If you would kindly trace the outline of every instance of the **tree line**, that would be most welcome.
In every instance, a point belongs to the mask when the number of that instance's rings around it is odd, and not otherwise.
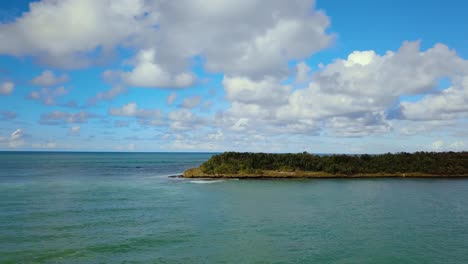
[[[438,175],[468,175],[468,152],[439,152],[391,153],[376,155],[316,155],[305,152],[294,154],[248,153],[230,152],[227,152],[213,156],[199,167],[204,173],[211,174],[228,174],[251,173],[260,173],[265,170],[290,171],[308,171],[325,172],[333,174],[342,174],[351,175],[361,173],[424,173]]]

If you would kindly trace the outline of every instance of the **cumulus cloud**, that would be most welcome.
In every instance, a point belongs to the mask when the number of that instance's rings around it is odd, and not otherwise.
[[[39,124],[46,125],[57,125],[72,124],[87,123],[89,119],[94,118],[98,117],[97,116],[88,112],[84,111],[74,113],[58,111],[53,111],[55,112],[46,113],[41,115],[39,122]]]
[[[277,112],[280,107],[287,105],[289,96],[292,90],[291,86],[282,84],[277,78],[267,77],[263,79],[255,80],[244,77],[225,77],[223,83],[226,97],[231,103],[231,107],[226,111],[216,116],[215,119],[218,125],[232,131],[241,132],[255,131],[258,133],[276,134],[280,129],[284,134],[293,131],[299,133],[311,132],[316,130],[316,124],[310,120],[301,119],[279,120]]]
[[[432,133],[440,131],[447,130],[447,128],[456,127],[457,125],[455,120],[397,120],[399,127],[399,134],[403,136],[411,136],[424,134],[425,135],[429,135]],[[395,120],[391,120],[393,124]]]
[[[171,129],[176,130],[186,131],[195,129],[205,124],[206,124],[206,120],[194,114],[194,113],[187,109],[180,109],[173,111],[168,114],[168,118],[170,122],[170,125]]]
[[[315,133],[320,129],[323,133],[335,136],[355,137],[393,132],[393,123],[390,119],[399,118],[417,120],[437,120],[464,117],[468,111],[466,105],[468,76],[468,62],[444,45],[438,44],[425,51],[421,51],[419,42],[405,42],[397,52],[389,51],[382,56],[373,51],[354,51],[345,59],[339,59],[327,65],[322,65],[320,69],[309,77],[307,87],[293,90],[289,86],[281,84],[280,80],[270,77],[254,80],[243,77],[225,77],[223,81],[226,97],[231,103],[230,108],[217,117],[218,125],[237,131],[259,130],[268,131],[287,131],[293,133]],[[455,87],[438,92],[435,91],[441,78],[449,78]],[[426,95],[422,101],[399,103],[400,98],[407,95]],[[303,72],[310,71],[306,68]]]
[[[11,133],[7,138],[0,137],[0,143],[5,145],[9,148],[17,148],[23,146],[25,143],[25,139],[24,141],[25,135],[23,129],[17,129]]]
[[[64,74],[60,76],[56,76],[53,72],[49,70],[46,70],[42,72],[42,74],[34,78],[31,82],[32,84],[43,87],[48,87],[57,85],[63,83],[67,82],[69,79],[68,75]]]
[[[398,131],[402,137],[420,134],[439,127],[455,124],[457,120],[468,117],[468,62],[442,43],[422,51],[419,42],[406,42],[397,50],[380,54],[372,50],[354,51],[344,58],[335,60],[313,72],[305,60],[315,53],[328,47],[334,40],[333,34],[327,33],[331,22],[325,13],[316,9],[314,0],[285,1],[281,0],[217,0],[165,0],[157,1],[135,0],[43,0],[30,4],[30,10],[14,21],[0,24],[0,55],[33,56],[42,63],[60,68],[82,67],[106,59],[118,48],[123,48],[130,59],[116,64],[116,68],[104,71],[102,77],[113,85],[111,89],[99,92],[88,99],[88,106],[113,99],[127,91],[127,87],[163,88],[182,88],[204,83],[195,72],[221,73],[226,102],[215,102],[216,108],[227,105],[227,109],[217,111],[213,117],[207,113],[213,103],[195,95],[176,102],[179,108],[164,116],[161,111],[154,109],[142,109],[134,102],[108,109],[108,115],[126,120],[111,120],[109,124],[128,127],[131,116],[141,125],[162,126],[174,133],[188,134],[199,128],[204,131],[203,137],[215,141],[233,139],[237,133],[246,137],[235,139],[239,146],[248,146],[247,140],[263,140],[279,133],[285,134],[318,135],[352,138]],[[40,101],[47,105],[56,105],[59,98],[68,92],[62,87],[51,89],[68,81],[69,77],[46,70],[30,82],[41,87],[26,95],[30,99]],[[84,123],[96,116],[84,111],[73,113],[58,111],[41,115],[40,124],[63,125]],[[0,85],[0,95],[7,95],[13,93],[14,83],[5,82]],[[171,93],[166,99],[167,105],[175,105],[177,93]],[[440,79],[449,79],[449,89],[438,89]],[[175,138],[181,146],[194,138],[189,136]],[[10,112],[0,112],[0,121],[14,118]],[[444,140],[443,147],[464,144]],[[423,99],[412,101],[404,100],[408,95]],[[201,113],[189,111],[198,107]],[[299,61],[293,69],[289,66]]]
[[[215,133],[211,133],[207,135],[207,138],[212,141],[223,141],[225,137],[224,138],[224,134],[223,131],[219,130],[218,129]]]
[[[413,120],[448,120],[466,117],[468,117],[468,76],[460,82],[455,82],[453,86],[440,92],[434,94],[430,94],[424,97],[422,100],[414,102],[400,102],[402,116],[403,118]]]
[[[281,104],[287,102],[288,97],[291,87],[285,85],[281,85],[277,79],[270,77],[257,81],[243,77],[229,77],[225,76],[223,82],[227,100],[248,104],[251,103],[255,103],[264,105],[268,104],[275,105]]]
[[[262,78],[266,75],[284,75],[288,73],[287,62],[291,59],[301,59],[329,46],[334,37],[326,32],[330,24],[329,18],[321,11],[315,10],[315,0],[302,0],[286,2],[279,0],[242,0],[233,2],[228,0],[184,0],[180,1],[108,0],[97,1],[91,0],[43,0],[30,4],[30,10],[12,22],[0,24],[0,53],[16,56],[35,56],[41,63],[66,68],[73,68],[86,66],[96,60],[96,54],[101,55],[97,60],[108,57],[117,46],[131,47],[140,50],[133,71],[123,73],[123,79],[131,85],[143,87],[186,87],[194,83],[194,76],[186,70],[190,67],[190,60],[196,56],[203,56],[206,61],[206,69],[211,72],[221,72],[234,76],[246,76],[250,78]]]
[[[127,88],[121,85],[115,85],[110,89],[102,92],[98,92],[94,97],[89,98],[87,104],[90,105],[95,105],[100,101],[109,101],[117,97],[122,94],[127,93]]]
[[[391,131],[392,127],[390,123],[386,120],[383,112],[378,113],[368,113],[362,116],[358,116],[354,118],[341,116],[331,118],[324,123],[327,129],[332,136],[345,137],[360,137],[367,136],[371,134],[381,134],[386,133]]]
[[[432,141],[431,147],[433,151],[461,151],[465,150],[466,144],[466,142],[462,141],[455,141],[451,142],[440,139],[433,142]]]
[[[13,93],[14,89],[14,83],[10,82],[4,82],[0,84],[0,95],[9,95]]]
[[[64,87],[62,86],[54,89],[50,88],[42,88],[39,90],[30,92],[27,96],[28,99],[37,101],[41,101],[44,105],[48,105],[48,106],[57,104],[57,98],[65,95],[68,94],[68,90]]]
[[[193,96],[191,97],[185,98],[182,102],[180,106],[184,108],[191,109],[197,107],[201,104],[202,100],[202,97],[200,96]]]
[[[301,62],[296,65],[296,82],[298,83],[302,83],[306,82],[310,80],[311,69],[305,62]]]
[[[24,133],[22,129],[19,129],[15,130],[15,131],[11,133],[10,139],[13,141],[15,141],[21,139],[23,137]]]
[[[349,55],[347,60],[338,60],[326,66],[313,75],[313,79],[307,88],[294,91],[289,97],[289,103],[278,111],[278,117],[287,119],[294,118],[307,118],[317,120],[325,120],[331,118],[330,123],[336,117],[357,119],[372,116],[380,116],[380,125],[375,127],[374,132],[387,131],[388,124],[382,118],[381,113],[389,110],[393,104],[397,103],[401,96],[431,93],[437,86],[439,79],[448,77],[455,81],[460,75],[468,73],[468,63],[445,45],[439,44],[426,51],[420,51],[418,42],[405,42],[397,52],[388,52],[381,57],[373,51],[356,51]],[[402,103],[403,114],[409,116],[406,112],[414,105],[408,103]],[[463,110],[460,99],[452,101],[458,110]],[[450,89],[441,94],[453,94]],[[359,126],[363,131],[368,130],[363,126]],[[418,106],[425,102],[419,102]],[[446,106],[451,104],[446,102]],[[433,119],[438,117],[433,115]]]
[[[122,72],[121,77],[125,83],[131,86],[153,88],[187,87],[193,85],[195,81],[195,78],[193,74],[189,72],[176,72],[172,73],[165,69],[163,65],[156,63],[155,49],[141,50],[137,55],[134,69],[128,72]]]
[[[67,68],[83,67],[91,63],[95,54],[109,54],[116,45],[123,44],[132,36],[136,38],[144,32],[151,32],[154,24],[154,12],[150,13],[143,0],[105,0],[101,1],[87,0],[67,0],[63,1],[51,0],[42,0],[44,1],[30,3],[29,12],[25,12],[22,16],[10,23],[0,24],[0,54],[6,54],[16,56],[35,56],[44,64]]]
[[[212,141],[201,141],[193,137],[187,137],[185,138],[178,138],[172,139],[169,143],[164,146],[167,149],[179,151],[214,151],[222,149],[219,144],[214,144],[214,142]]]
[[[166,101],[168,105],[172,105],[177,98],[177,93],[173,92],[167,97]]]
[[[267,75],[283,75],[287,73],[287,60],[308,56],[328,46],[334,38],[326,33],[330,23],[328,17],[322,12],[314,9],[315,1],[309,0],[290,1],[286,2],[279,0],[266,1],[260,0],[221,1],[201,0],[184,0],[180,2],[168,1],[158,1],[155,5],[161,11],[159,21],[161,26],[157,36],[158,46],[161,51],[159,59],[173,67],[183,64],[184,58],[202,54],[206,60],[206,67],[209,72],[221,72],[233,76],[244,76],[252,78],[261,78]]]
[[[164,141],[163,146],[167,149],[171,149],[181,151],[189,151],[194,150],[201,151],[221,151],[232,150],[266,152],[264,151],[278,152],[291,142],[291,141],[286,142],[283,138],[281,141],[279,137],[268,137],[259,134],[229,133],[228,133],[219,129],[215,130],[201,131],[199,130],[194,133],[189,133],[185,131],[174,131],[170,134],[165,134],[161,137]]]
[[[162,114],[160,110],[139,109],[137,104],[134,102],[132,102],[125,105],[124,105],[120,108],[111,108],[109,109],[109,113],[111,116],[130,117],[140,118],[144,119],[151,118],[160,118]]]
[[[289,99],[289,106],[281,110],[281,115],[286,116],[292,115],[317,119],[330,116],[375,113],[386,110],[402,96],[428,93],[436,87],[439,79],[446,77],[455,78],[460,72],[468,69],[467,62],[458,57],[454,51],[449,50],[446,46],[439,44],[422,53],[419,48],[419,42],[405,42],[397,52],[388,52],[382,56],[377,55],[374,51],[354,52],[348,56],[348,60],[338,60],[324,67],[313,76],[313,80],[308,88],[299,90],[292,93]]]

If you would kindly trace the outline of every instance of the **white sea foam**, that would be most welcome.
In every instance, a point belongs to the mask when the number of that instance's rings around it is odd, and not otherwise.
[[[190,181],[191,183],[200,184],[207,184],[216,183],[223,182],[226,180],[194,180]]]

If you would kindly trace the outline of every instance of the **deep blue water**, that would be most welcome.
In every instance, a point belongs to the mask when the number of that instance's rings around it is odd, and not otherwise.
[[[182,153],[18,153],[0,152],[0,263],[186,263],[468,263],[468,179],[365,179],[263,180],[195,181],[167,177],[198,165],[209,158],[212,154]]]

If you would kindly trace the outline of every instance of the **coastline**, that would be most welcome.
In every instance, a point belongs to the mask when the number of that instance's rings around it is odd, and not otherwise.
[[[421,173],[416,172],[408,173],[372,173],[342,174],[333,174],[325,172],[296,171],[292,172],[283,171],[265,170],[255,174],[211,174],[203,173],[200,168],[192,168],[185,171],[180,177],[190,179],[208,179],[206,180],[215,179],[331,179],[335,178],[340,179],[379,178],[444,178],[457,179],[468,178],[468,174],[456,175],[445,175]]]

